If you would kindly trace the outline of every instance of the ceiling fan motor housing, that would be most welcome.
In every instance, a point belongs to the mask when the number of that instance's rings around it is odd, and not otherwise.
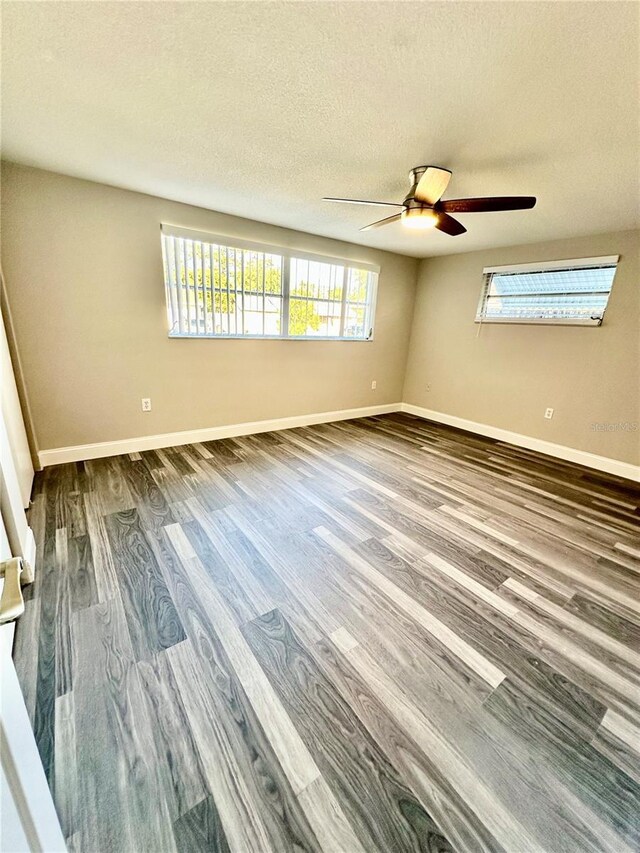
[[[405,209],[414,209],[433,210],[434,206],[426,204],[415,199],[413,195],[414,188],[412,188],[410,194],[406,196],[403,202]]]

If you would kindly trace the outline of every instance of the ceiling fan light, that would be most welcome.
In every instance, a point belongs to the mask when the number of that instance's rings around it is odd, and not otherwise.
[[[431,228],[435,226],[438,220],[438,216],[433,210],[418,208],[406,208],[401,215],[401,222],[405,227],[417,230],[421,230]]]

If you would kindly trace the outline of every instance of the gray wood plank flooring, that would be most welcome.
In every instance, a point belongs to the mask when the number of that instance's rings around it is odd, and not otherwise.
[[[84,853],[218,852],[223,853],[384,853],[466,851],[621,853],[640,850],[640,488],[624,480],[413,417],[397,414],[50,467],[37,476],[30,519],[39,549],[38,572],[16,632],[15,660],[40,752],[69,848]]]

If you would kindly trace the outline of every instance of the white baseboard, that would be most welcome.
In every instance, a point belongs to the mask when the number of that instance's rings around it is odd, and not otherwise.
[[[419,416],[423,418],[539,452],[551,456],[634,481],[640,482],[640,467],[611,458],[601,456],[514,432],[406,403],[401,403],[401,411]]]
[[[227,425],[187,431],[136,437],[120,440],[42,450],[38,454],[41,467],[105,457],[122,454],[176,446],[238,436],[275,431],[328,422],[385,414],[401,410],[401,402],[381,405],[295,416],[276,419]]]
[[[272,431],[402,411],[430,420],[518,446],[634,481],[640,482],[640,467],[607,457],[601,456],[455,416],[406,403],[395,403],[365,407],[220,426],[195,430],[137,437],[115,441],[49,449],[38,452],[41,467],[115,455]]]

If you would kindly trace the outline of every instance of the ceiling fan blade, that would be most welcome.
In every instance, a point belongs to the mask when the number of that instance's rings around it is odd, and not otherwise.
[[[360,200],[354,199],[340,198],[326,197],[321,200],[325,201],[343,203],[364,205],[383,206],[403,207],[403,205],[399,203],[393,203],[378,201]]]
[[[401,220],[401,214],[399,213],[394,215],[372,223],[359,229],[361,231],[366,231],[375,228],[397,221]]]
[[[466,232],[467,229],[459,222],[455,219],[442,211],[438,211],[438,220],[435,226],[437,229],[452,236],[456,236]]]
[[[515,196],[511,197],[494,197],[472,198],[440,201],[436,209],[446,212],[457,213],[488,212],[527,209],[534,207],[536,203],[536,198],[527,196]]]
[[[441,197],[445,191],[451,178],[451,171],[438,167],[428,166],[419,181],[414,194],[416,200],[429,205],[434,205]]]

